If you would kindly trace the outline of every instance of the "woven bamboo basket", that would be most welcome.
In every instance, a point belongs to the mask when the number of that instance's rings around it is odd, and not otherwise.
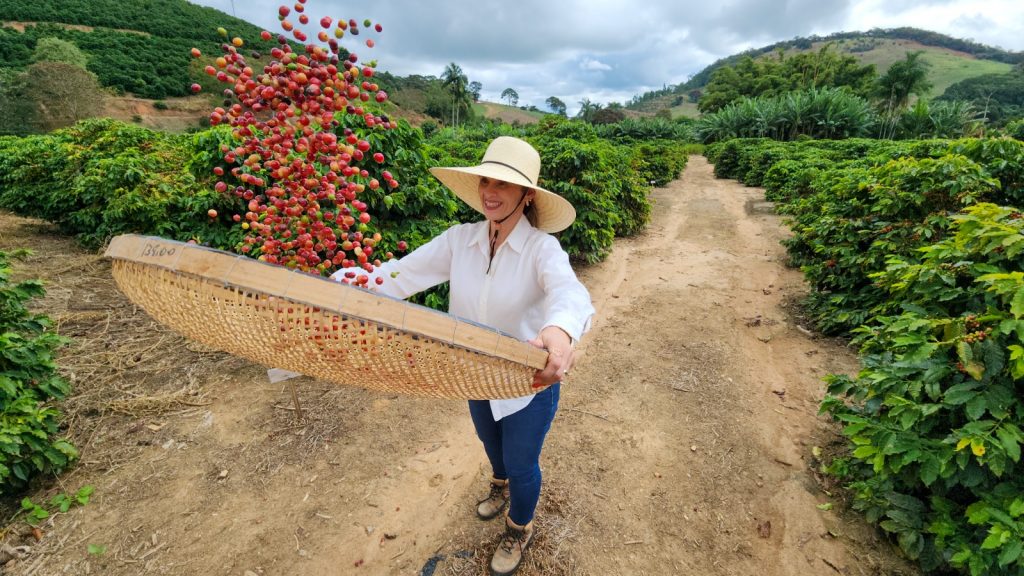
[[[336,383],[417,396],[466,399],[496,399],[518,397],[539,391],[531,386],[534,372],[545,365],[547,352],[488,327],[428,308],[327,279],[210,248],[153,237],[124,235],[113,238],[105,255],[112,259],[112,272],[119,289],[155,319],[191,339],[267,366],[285,369]]]

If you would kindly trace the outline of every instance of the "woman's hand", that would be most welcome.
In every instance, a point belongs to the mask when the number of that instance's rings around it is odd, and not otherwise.
[[[571,338],[566,331],[554,326],[548,326],[541,331],[537,338],[529,341],[533,345],[547,350],[549,354],[545,368],[536,372],[534,376],[533,387],[538,388],[548,386],[561,381],[572,365],[574,354]]]

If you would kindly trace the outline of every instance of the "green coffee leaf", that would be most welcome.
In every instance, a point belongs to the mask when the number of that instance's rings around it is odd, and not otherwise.
[[[943,397],[944,401],[948,404],[955,405],[965,404],[977,395],[976,389],[977,384],[970,382],[958,384],[947,389]]]
[[[1020,539],[1016,539],[1004,546],[1003,550],[1000,554],[998,560],[998,564],[1001,568],[1007,566],[1015,562],[1020,558],[1024,544]]]
[[[973,420],[978,420],[983,416],[987,408],[987,404],[985,396],[978,394],[966,403],[966,411],[968,416]]]
[[[1003,427],[996,428],[996,435],[999,440],[1000,444],[1009,458],[1015,462],[1019,462],[1021,455],[1021,449],[1018,440],[1012,432]]]
[[[1024,314],[1024,287],[1022,287],[1015,291],[1010,303],[1010,311],[1014,316],[1015,318],[1020,319]]]

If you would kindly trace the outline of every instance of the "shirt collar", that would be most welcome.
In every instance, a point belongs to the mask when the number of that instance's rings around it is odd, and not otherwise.
[[[505,244],[518,253],[522,253],[527,240],[531,232],[534,228],[524,213],[520,218],[515,227],[506,239]],[[479,231],[469,239],[469,246],[477,245],[486,257],[488,253],[490,244],[488,221],[479,222]]]

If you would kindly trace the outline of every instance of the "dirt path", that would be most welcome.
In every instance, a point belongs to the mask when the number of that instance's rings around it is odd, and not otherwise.
[[[827,575],[912,574],[858,517],[816,507],[831,501],[815,479],[812,449],[836,440],[830,425],[816,415],[824,373],[856,369],[853,354],[828,340],[813,339],[783,310],[802,290],[800,273],[783,267],[782,226],[761,201],[762,191],[715,179],[703,157],[692,157],[683,178],[655,192],[654,221],[643,236],[620,242],[607,262],[581,271],[599,311],[571,379],[564,385],[561,408],[542,458],[546,482],[538,522],[541,531],[520,574]],[[37,252],[25,273],[47,277],[51,291],[44,306],[77,342],[65,355],[78,360],[68,371],[77,393],[67,404],[74,440],[82,450],[82,465],[35,495],[36,501],[89,483],[97,488],[92,503],[49,520],[38,543],[22,525],[7,532],[4,542],[31,546],[29,556],[6,567],[9,574],[222,574],[226,575],[483,574],[499,524],[477,521],[472,510],[489,474],[463,404],[383,395],[301,378],[295,380],[307,419],[296,423],[288,383],[270,384],[263,368],[192,345],[151,322],[112,288],[107,264],[28,220],[0,217],[0,250],[31,244]],[[89,544],[106,547],[103,553],[88,553]]]
[[[580,412],[565,414],[551,451],[566,455],[552,466],[566,478],[579,478],[573,493],[588,517],[580,538],[581,564],[593,574],[749,574],[776,575],[893,573],[888,546],[876,541],[872,530],[817,507],[830,501],[815,482],[813,448],[835,440],[830,426],[815,414],[823,394],[822,375],[856,370],[855,356],[835,342],[815,339],[784,310],[804,291],[800,272],[784,267],[783,228],[763,198],[763,191],[716,179],[703,157],[692,157],[683,178],[656,192],[655,218],[647,235],[619,245],[610,270],[599,268],[586,274],[601,312],[579,379],[583,386],[568,388],[567,404]]]

